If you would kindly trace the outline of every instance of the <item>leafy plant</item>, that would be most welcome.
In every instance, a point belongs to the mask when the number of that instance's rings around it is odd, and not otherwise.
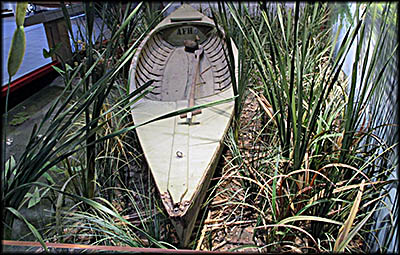
[[[27,120],[29,119],[29,114],[26,112],[20,112],[14,115],[16,116],[13,116],[13,118],[9,123],[9,124],[14,126],[19,125],[23,123]]]
[[[263,243],[266,251],[302,251],[309,249],[316,251],[350,251],[366,249],[373,213],[386,207],[384,200],[389,192],[381,189],[394,182],[388,178],[396,163],[390,158],[396,145],[382,142],[383,137],[377,137],[375,132],[389,123],[374,122],[366,116],[376,114],[377,108],[368,112],[368,105],[380,105],[370,100],[376,93],[376,88],[383,86],[381,78],[397,47],[393,47],[377,71],[372,71],[380,60],[379,56],[386,37],[386,20],[389,15],[388,8],[383,8],[381,28],[375,44],[371,44],[372,33],[367,33],[365,19],[370,10],[370,5],[357,5],[354,26],[347,29],[343,40],[338,42],[339,31],[334,35],[326,27],[331,8],[326,4],[296,4],[292,8],[277,4],[273,9],[260,8],[261,22],[252,17],[245,6],[226,4],[235,25],[232,30],[239,28],[251,51],[255,67],[260,78],[259,87],[255,86],[255,97],[265,118],[263,123],[256,117],[249,125],[254,127],[253,132],[244,126],[239,131],[238,142],[230,136],[228,143],[232,157],[229,180],[216,196],[230,199],[221,205],[231,213],[227,217],[244,217],[238,211],[248,211],[257,215],[254,238],[258,244]],[[352,44],[356,46],[356,54],[350,78],[346,79],[341,71]],[[219,15],[227,17],[224,8],[219,8]],[[334,53],[335,43],[339,43],[338,55]],[[364,48],[368,57],[362,58],[360,54]],[[250,149],[241,145],[249,142]]]
[[[0,144],[0,168],[2,183],[8,182],[7,174],[11,174],[15,171],[11,168],[13,164],[9,163],[6,167],[5,155],[6,131],[6,127],[8,123],[8,102],[10,87],[12,76],[14,76],[22,63],[26,45],[24,28],[23,26],[25,17],[25,13],[27,6],[27,2],[21,2],[17,4],[15,16],[16,28],[13,36],[9,53],[8,57],[7,68],[9,76],[9,80],[8,85],[5,103],[5,112],[1,119],[2,123],[0,130],[2,140]],[[2,193],[2,203],[4,207],[4,193]],[[6,230],[6,234],[7,236],[11,233]]]
[[[86,34],[81,39],[85,40],[85,51],[75,53],[76,63],[72,67],[66,62],[61,68],[55,68],[64,79],[65,88],[60,97],[56,99],[39,124],[34,126],[29,140],[20,160],[11,166],[4,174],[2,184],[4,227],[9,239],[16,212],[27,202],[32,206],[38,203],[42,196],[36,185],[43,185],[45,193],[49,189],[58,193],[55,209],[55,226],[56,234],[62,235],[62,212],[68,197],[78,205],[71,208],[73,214],[88,216],[90,212],[95,214],[93,220],[97,217],[98,209],[102,208],[110,213],[106,201],[101,195],[107,196],[107,192],[125,183],[121,182],[108,182],[108,178],[103,178],[107,172],[106,166],[98,166],[102,161],[98,156],[105,149],[103,156],[112,164],[114,144],[119,145],[124,135],[138,127],[152,122],[232,100],[228,99],[201,105],[168,113],[143,123],[132,124],[129,118],[130,107],[152,89],[150,81],[134,91],[127,91],[128,78],[121,72],[135,54],[136,48],[155,23],[150,24],[147,29],[136,38],[129,37],[127,48],[122,53],[118,50],[125,45],[121,44],[120,37],[125,28],[137,22],[139,12],[142,7],[141,3],[127,12],[121,24],[115,22],[113,27],[109,28],[112,32],[111,38],[106,41],[94,42],[92,38],[95,14],[95,8],[93,3],[85,3],[85,14],[86,18],[85,27]],[[64,170],[66,179],[60,180],[54,185],[49,185],[39,182],[40,178],[54,167]],[[135,229],[154,241],[153,234],[156,238],[159,233],[151,228],[144,225],[149,224],[147,220],[142,223],[146,231]],[[153,193],[149,202],[144,199],[149,208],[154,208],[154,198]],[[68,24],[70,19],[64,4],[61,5]],[[121,159],[115,160],[117,168],[125,167],[121,163]],[[79,40],[72,35],[71,23],[68,26],[76,45]],[[98,14],[104,18],[107,14],[107,10],[103,10]],[[98,190],[103,184],[109,185],[107,189]],[[104,29],[100,34],[100,39],[104,37]],[[134,31],[138,30],[138,26],[133,26]],[[151,222],[152,226],[157,226],[156,222]],[[122,154],[128,150],[121,149]],[[120,176],[115,175],[117,181]],[[107,229],[99,229],[100,232]]]
[[[105,122],[99,122],[100,118],[109,112],[105,112],[102,116],[95,106],[99,107],[107,94],[111,89],[113,85],[112,81],[124,64],[134,55],[134,44],[115,64],[112,68],[103,73],[101,77],[93,81],[92,72],[103,56],[110,54],[111,46],[101,54],[95,54],[100,57],[94,61],[90,60],[86,70],[82,71],[84,63],[79,64],[75,69],[62,71],[66,83],[66,87],[62,95],[54,103],[48,111],[39,126],[35,126],[32,132],[31,137],[23,154],[20,161],[16,164],[15,168],[7,172],[3,179],[4,208],[7,207],[18,209],[22,202],[25,195],[29,190],[32,182],[36,181],[51,168],[69,157],[78,151],[84,149],[89,148],[93,149],[96,142],[95,135],[99,128],[105,124]],[[93,195],[94,189],[94,169],[89,167],[89,170],[82,175],[86,188],[80,191],[87,192],[86,196]],[[151,82],[141,88],[131,93],[125,98],[115,105],[110,111],[130,101],[134,102],[140,98],[140,94],[148,88],[151,84]],[[85,112],[87,117],[90,109],[94,109],[95,116],[91,119],[87,119],[86,125],[76,130],[71,125],[76,120]],[[3,211],[5,216],[5,229],[10,231],[13,221],[13,217],[7,211]],[[79,72],[83,72],[77,84],[73,84],[73,80],[77,77]],[[75,131],[71,137],[65,137],[71,130]],[[44,131],[44,123],[49,123],[49,127]],[[140,6],[131,14],[131,19],[140,7]],[[89,80],[93,82],[89,88]],[[79,100],[73,101],[74,96]],[[9,182],[4,182],[4,180],[12,180]],[[89,15],[89,19],[94,17]],[[116,36],[121,31],[117,31]],[[88,156],[88,159],[92,160],[92,158]],[[83,87],[83,91],[79,89]],[[65,98],[63,102],[61,98]]]
[[[218,12],[212,8],[211,9],[212,17],[217,31],[225,41],[224,54],[229,64],[230,75],[232,83],[234,94],[236,96],[235,103],[235,113],[233,122],[236,140],[237,138],[237,131],[239,128],[240,123],[239,121],[243,103],[249,83],[251,71],[251,62],[250,53],[243,35],[235,25],[233,19],[228,17],[225,9],[221,2],[218,2]],[[239,7],[238,14],[242,15],[242,9],[240,4]],[[233,48],[238,48],[236,53]]]
[[[251,226],[253,244],[237,245],[233,249],[255,248],[260,251],[277,252],[351,252],[370,251],[370,239],[376,239],[380,229],[389,228],[380,249],[383,253],[392,239],[395,221],[391,207],[381,223],[375,224],[375,213],[390,207],[389,191],[399,181],[391,179],[392,172],[398,165],[395,159],[397,144],[385,132],[396,135],[398,123],[392,123],[389,112],[382,113],[387,71],[395,70],[392,57],[397,50],[397,43],[389,43],[392,4],[357,4],[353,27],[346,29],[343,40],[339,40],[339,29],[334,36],[328,27],[333,7],[325,3],[303,4],[296,3],[292,9],[283,4],[260,5],[259,12],[252,16],[246,6],[239,3],[218,4],[218,10],[212,10],[214,21],[224,30],[225,49],[235,90],[235,127],[229,130],[226,141],[228,149],[223,173],[207,202],[208,207],[219,212],[206,222],[222,222],[201,233],[200,241],[209,241],[210,250],[216,233],[228,234],[230,226]],[[72,35],[75,45],[84,45],[84,51],[75,54],[77,65],[71,66],[66,63],[59,71],[67,85],[63,95],[56,101],[43,120],[33,131],[25,152],[20,162],[9,160],[4,171],[3,186],[5,225],[9,231],[14,217],[22,218],[32,230],[38,240],[43,241],[42,235],[66,242],[87,242],[92,244],[167,247],[172,247],[173,239],[167,234],[169,222],[162,210],[149,176],[133,180],[126,174],[134,167],[146,171],[132,130],[146,123],[131,123],[129,107],[151,89],[151,82],[133,92],[128,91],[128,64],[141,40],[161,17],[153,13],[150,6],[128,4],[102,3],[105,9],[87,2],[85,9],[87,17],[79,40]],[[16,211],[26,202],[32,206],[44,197],[40,191],[57,194],[54,224],[45,231],[40,233]],[[65,182],[57,185],[38,183],[38,179],[55,166],[66,174]],[[105,33],[101,32],[98,41],[92,41],[95,14],[103,19],[112,36],[104,42]],[[342,70],[352,45],[356,46],[356,54],[349,77],[345,77]],[[176,115],[223,102],[215,102],[165,114],[147,123]],[[238,46],[238,59],[234,58],[233,44]],[[368,28],[367,19],[379,28]],[[68,204],[68,198],[74,201],[73,207]],[[63,6],[64,12],[69,23],[68,14]],[[44,128],[44,123],[50,123],[49,128]]]

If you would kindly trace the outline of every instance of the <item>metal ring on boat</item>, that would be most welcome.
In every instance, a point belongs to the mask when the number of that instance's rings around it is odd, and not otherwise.
[[[182,158],[183,157],[183,153],[180,151],[176,151],[176,155],[178,158]]]

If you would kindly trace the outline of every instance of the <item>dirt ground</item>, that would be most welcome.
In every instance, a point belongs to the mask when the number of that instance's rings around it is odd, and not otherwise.
[[[200,232],[200,237],[196,249],[199,250],[225,251],[236,249],[240,251],[254,252],[259,250],[255,247],[261,245],[260,241],[254,236],[254,227],[257,220],[255,210],[244,206],[239,206],[234,203],[228,203],[232,198],[227,196],[224,190],[229,189],[233,191],[240,189],[240,185],[236,180],[229,177],[234,170],[228,167],[223,167],[228,165],[232,158],[232,152],[226,146],[220,162],[219,167],[213,181],[215,183],[219,181],[220,184],[214,194],[219,194],[213,198],[209,205]],[[253,118],[258,115],[262,110],[254,94],[249,93],[245,101],[240,120],[241,126],[239,131],[238,142],[239,149],[244,158],[244,163],[249,163],[250,158],[256,153],[253,146],[250,146],[254,141],[257,136],[256,131],[262,129],[262,118]],[[245,195],[240,193],[236,194],[239,199]]]

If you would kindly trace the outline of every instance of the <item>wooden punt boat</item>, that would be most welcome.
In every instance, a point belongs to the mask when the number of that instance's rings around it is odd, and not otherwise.
[[[209,18],[188,5],[184,4],[172,13],[153,29],[140,45],[132,61],[130,72],[130,87],[132,91],[153,79],[155,88],[144,98],[133,105],[132,114],[134,122],[138,124],[173,111],[191,106],[233,97],[233,91],[230,74],[223,50],[224,42],[215,32],[214,22]],[[225,103],[190,113],[185,116],[178,116],[151,123],[138,128],[137,132],[140,143],[165,207],[177,231],[181,247],[187,246],[199,211],[212,177],[221,153],[223,138],[229,127],[234,112],[234,101]],[[237,57],[237,49],[233,44],[235,55]]]

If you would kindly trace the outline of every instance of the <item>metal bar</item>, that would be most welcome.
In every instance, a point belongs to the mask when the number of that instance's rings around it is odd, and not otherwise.
[[[173,22],[189,21],[201,21],[202,17],[175,17],[170,19],[172,23]]]

